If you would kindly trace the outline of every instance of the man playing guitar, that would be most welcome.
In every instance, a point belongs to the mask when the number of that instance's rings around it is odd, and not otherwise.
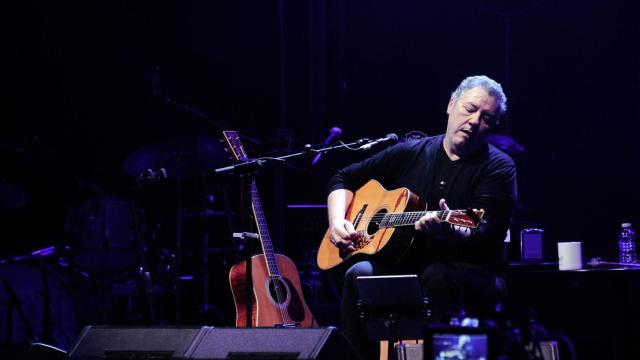
[[[452,94],[447,107],[448,120],[445,134],[401,143],[338,171],[329,184],[328,208],[330,241],[344,253],[357,251],[362,234],[346,216],[354,198],[354,192],[371,179],[375,179],[386,189],[406,188],[427,204],[427,210],[470,209],[484,209],[484,216],[479,226],[472,228],[455,225],[442,221],[436,212],[427,212],[413,223],[414,235],[411,251],[399,262],[384,262],[375,257],[357,262],[349,267],[345,272],[341,307],[342,330],[367,359],[376,357],[378,346],[367,342],[365,330],[358,313],[356,280],[357,276],[408,273],[420,274],[424,294],[431,300],[433,321],[448,323],[450,316],[460,314],[463,310],[467,316],[486,318],[490,316],[503,291],[501,273],[504,265],[503,242],[516,201],[516,178],[515,165],[510,157],[485,141],[506,109],[506,98],[500,84],[483,75],[465,78]]]

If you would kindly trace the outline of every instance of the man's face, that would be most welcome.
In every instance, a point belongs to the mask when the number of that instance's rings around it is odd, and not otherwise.
[[[498,105],[495,98],[489,94],[482,86],[464,90],[458,99],[451,98],[447,108],[448,120],[445,142],[457,155],[461,155],[475,151],[484,141],[489,134],[491,126],[496,123],[498,112]]]

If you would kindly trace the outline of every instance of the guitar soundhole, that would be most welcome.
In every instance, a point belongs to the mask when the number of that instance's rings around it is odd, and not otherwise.
[[[367,234],[372,235],[379,230],[380,226],[379,224],[383,217],[383,215],[387,213],[387,209],[380,209],[372,218],[368,225],[367,230]]]
[[[288,288],[285,282],[281,279],[270,279],[268,286],[270,295],[274,302],[278,304],[283,304],[287,301],[288,297]]]

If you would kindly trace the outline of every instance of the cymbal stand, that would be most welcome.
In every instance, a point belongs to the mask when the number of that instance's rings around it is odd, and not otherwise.
[[[44,268],[40,268],[41,272],[43,284],[43,289],[41,294],[40,294],[43,298],[43,304],[42,333],[39,337],[39,341],[50,343],[54,340],[53,335],[54,324],[53,322],[51,306],[51,301],[49,285],[48,276],[46,271]]]
[[[182,172],[180,154],[175,154],[177,166],[176,177],[176,236],[176,246],[175,267],[173,289],[175,293],[175,325],[180,325],[181,321],[181,293],[180,278],[181,274],[182,240],[182,182]]]
[[[205,313],[211,308],[209,293],[209,235],[206,230],[204,230],[202,236],[201,250],[202,254],[202,292],[203,290],[202,299],[202,312]]]
[[[27,335],[31,339],[36,342],[40,341],[37,336],[34,332],[29,322],[26,317],[22,308],[22,303],[6,278],[2,278],[2,282],[7,294],[8,299],[6,304],[7,306],[7,315],[6,330],[5,334],[7,342],[11,342],[13,335],[13,309],[15,308],[16,311],[25,328]]]

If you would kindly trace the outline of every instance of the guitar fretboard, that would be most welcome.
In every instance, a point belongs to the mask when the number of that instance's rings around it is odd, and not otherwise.
[[[251,197],[253,210],[260,238],[270,277],[280,277],[280,274],[276,260],[275,254],[269,233],[268,228],[259,196],[255,179],[251,185]]]
[[[413,212],[391,213],[379,214],[372,216],[372,221],[376,223],[380,227],[392,227],[412,225],[422,217],[430,213],[436,214],[440,219],[442,221],[449,222],[449,220],[452,216],[456,219],[454,223],[457,225],[468,226],[474,226],[474,221],[470,219],[466,221],[463,219],[468,216],[465,210],[444,210],[440,211],[419,211]]]

